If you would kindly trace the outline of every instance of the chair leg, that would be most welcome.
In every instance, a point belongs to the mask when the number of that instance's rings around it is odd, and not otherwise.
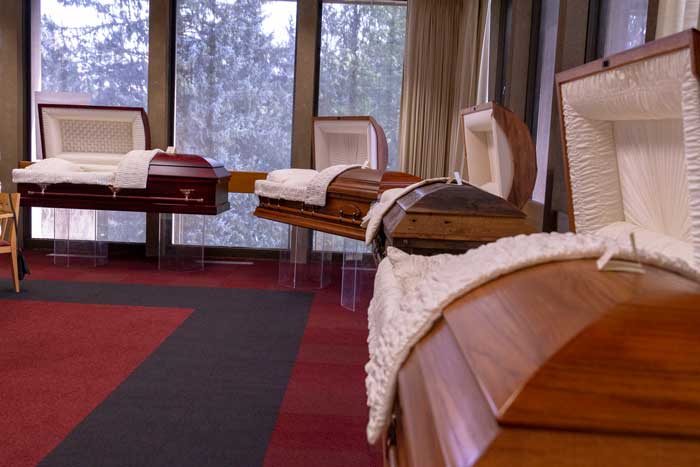
[[[11,252],[12,264],[13,281],[15,292],[20,293],[20,284],[18,270],[18,257],[17,252],[18,251],[14,250]]]

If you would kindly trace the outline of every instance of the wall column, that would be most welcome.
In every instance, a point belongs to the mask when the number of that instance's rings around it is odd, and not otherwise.
[[[27,47],[27,34],[28,2],[21,0],[3,0],[0,4],[0,84],[0,153],[0,180],[4,192],[14,191],[15,187],[11,182],[11,175],[12,169],[17,168],[20,161],[25,159],[29,152],[27,88],[29,75],[28,64],[28,58],[24,52]]]
[[[317,59],[320,41],[321,7],[319,0],[298,0],[297,7],[297,28],[295,70],[295,84],[292,141],[292,167],[301,168],[312,168],[312,149],[311,145],[313,129],[312,120],[316,113],[317,109],[318,79],[318,63]]]

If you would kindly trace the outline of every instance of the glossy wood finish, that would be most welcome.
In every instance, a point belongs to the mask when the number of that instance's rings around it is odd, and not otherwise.
[[[511,189],[506,199],[521,209],[531,199],[537,175],[537,163],[535,147],[528,127],[515,113],[495,102],[490,102],[462,110],[460,114],[460,129],[464,141],[466,141],[464,133],[464,126],[461,121],[464,116],[469,114],[488,111],[492,111],[492,116],[507,138],[513,156],[513,181]],[[469,158],[469,148],[465,146],[465,158]]]
[[[646,274],[598,272],[592,259],[551,263],[522,270],[488,283],[450,304],[434,328],[417,344],[400,370],[398,383],[396,445],[391,448],[400,466],[590,466],[594,465],[687,466],[700,464],[700,285],[670,272],[646,266]]]
[[[413,253],[428,254],[465,251],[469,249],[504,237],[530,233],[536,231],[523,212],[505,200],[468,184],[461,185],[439,183],[421,187],[400,198],[384,218],[383,231],[384,244],[379,247],[382,252],[386,246],[394,246]]]
[[[563,146],[564,169],[568,196],[569,226],[571,232],[576,232],[576,224],[573,206],[572,190],[569,166],[569,160],[566,130],[564,118],[561,87],[566,83],[580,79],[654,57],[689,48],[691,57],[691,70],[695,77],[700,79],[700,32],[696,29],[691,29],[662,38],[635,48],[630,49],[556,74],[556,83],[558,98],[558,107],[560,119],[560,129]]]
[[[358,168],[346,171],[337,177],[328,187],[326,205],[322,207],[308,206],[301,202],[278,200],[260,197],[260,203],[253,214],[258,217],[364,241],[365,229],[360,225],[363,217],[367,214],[372,203],[376,201],[382,192],[389,188],[405,187],[418,181],[418,177],[397,172],[382,172],[375,170]]]
[[[267,173],[265,172],[255,172],[235,171],[231,171],[228,189],[230,193],[255,193],[255,180],[262,180],[266,179]]]
[[[229,172],[218,162],[195,155],[160,153],[151,161],[146,189],[123,189],[114,194],[109,187],[96,185],[62,184],[49,185],[42,195],[41,188],[34,184],[18,184],[18,190],[22,195],[22,206],[55,208],[174,213],[214,215],[227,211],[230,207],[228,200],[228,192]]]
[[[159,153],[150,162],[147,185],[145,189],[122,189],[115,191],[106,186],[79,184],[52,184],[43,188],[35,184],[18,184],[18,190],[22,195],[22,205],[36,207],[147,212],[215,215],[227,211],[230,207],[228,200],[228,186],[230,175],[223,165],[217,161],[197,155]],[[131,107],[97,106],[54,104],[38,104],[42,146],[44,142],[43,108],[89,109],[94,110],[114,110],[140,113],[145,133],[145,149],[151,149],[149,121],[143,108]],[[19,166],[23,168],[32,163],[24,163]]]
[[[263,180],[267,177],[267,172],[230,171],[229,174],[230,177],[228,187],[228,191],[231,193],[254,193],[254,185],[256,180]],[[33,162],[27,161],[21,161],[18,167],[21,168],[25,168],[33,164]]]
[[[16,193],[12,194],[6,193],[0,193],[0,255],[9,253],[10,257],[11,275],[14,289],[16,293],[20,293],[20,284],[18,268],[18,242],[15,225],[19,225],[20,205],[20,194]]]

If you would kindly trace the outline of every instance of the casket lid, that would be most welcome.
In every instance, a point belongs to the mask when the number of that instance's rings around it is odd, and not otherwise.
[[[149,123],[145,110],[140,107],[127,107],[61,104],[43,104],[38,104],[38,112],[40,136],[44,157],[51,157],[65,153],[88,153],[93,155],[106,154],[125,154],[131,150],[139,149],[146,150],[151,148]]]
[[[673,254],[700,267],[700,141],[696,138],[700,128],[700,86],[698,78],[700,32],[693,29],[660,39],[647,44],[556,74],[565,172],[568,187],[570,230],[581,233],[614,234],[619,226],[641,232],[654,240],[645,246],[654,248],[663,243],[665,248],[657,248],[665,253],[684,251],[689,253]]]
[[[501,198],[469,184],[459,185],[455,184],[435,183],[417,188],[395,201],[405,214],[428,214],[434,216],[469,216],[502,217],[524,218],[525,214],[510,203]]]
[[[531,197],[536,182],[537,166],[535,147],[528,128],[515,113],[495,102],[490,102],[462,110],[460,114],[460,128],[465,144],[465,157],[467,164],[467,180],[473,185],[506,199],[521,209]]]
[[[368,160],[370,168],[382,172],[386,169],[388,158],[388,148],[385,134],[382,128],[372,116],[325,116],[323,117],[314,117],[313,122],[314,129],[312,139],[314,165],[316,170],[322,170],[333,165],[348,164],[363,164]]]
[[[223,163],[216,160],[198,155],[188,154],[170,154],[161,152],[154,157],[151,162],[151,165],[158,166],[189,167],[209,167],[213,168],[224,167]]]

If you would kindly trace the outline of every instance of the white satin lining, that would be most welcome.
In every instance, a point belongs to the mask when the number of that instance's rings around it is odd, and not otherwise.
[[[691,128],[700,129],[700,93],[697,80],[690,70],[690,51],[685,49],[563,84],[562,91],[566,138],[574,213],[577,233],[595,232],[617,236],[622,231],[648,231],[650,235],[640,235],[640,246],[664,249],[660,245],[675,245],[673,240],[695,245],[695,264],[700,265],[700,137]],[[674,248],[674,252],[686,252],[688,262],[693,263],[692,249]],[[605,227],[620,222],[630,224],[623,229]],[[669,237],[668,241],[659,241],[659,236]]]

